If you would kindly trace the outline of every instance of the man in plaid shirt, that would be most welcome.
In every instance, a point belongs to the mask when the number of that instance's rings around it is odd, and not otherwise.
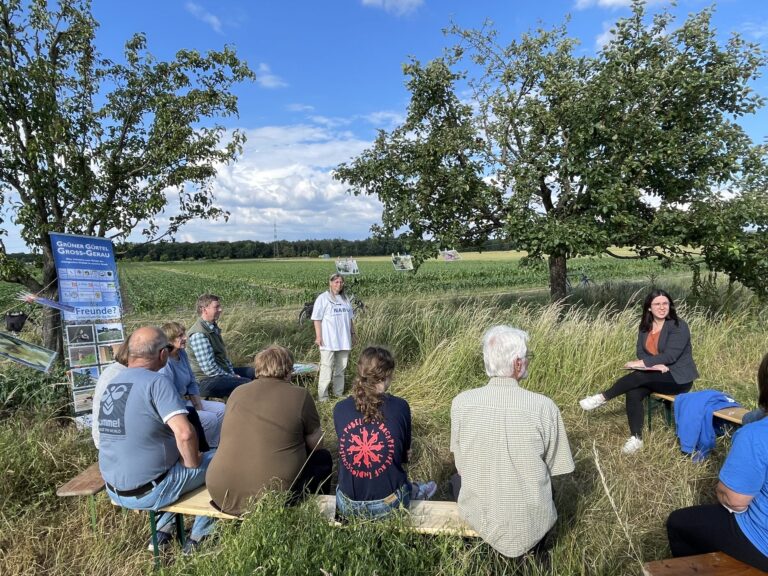
[[[217,322],[223,310],[218,296],[211,294],[202,294],[197,301],[197,310],[199,318],[188,331],[189,360],[198,383],[201,396],[228,397],[237,386],[252,381],[255,376],[253,367],[234,367],[228,357],[219,326]]]

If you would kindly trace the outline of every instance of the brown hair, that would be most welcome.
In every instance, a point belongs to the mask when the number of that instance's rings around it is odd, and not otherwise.
[[[115,351],[115,345],[113,345],[114,358],[116,362],[127,367],[129,354],[128,353],[128,342],[127,340],[119,344]]]
[[[184,335],[185,331],[185,327],[179,322],[171,321],[173,322],[168,322],[162,325],[161,329],[167,337],[168,341],[172,343],[176,339]]]
[[[257,354],[254,359],[254,365],[256,377],[287,379],[293,371],[294,358],[291,352],[287,348],[277,345],[271,345]]]
[[[369,346],[363,350],[359,358],[357,366],[357,376],[354,382],[352,391],[356,408],[363,416],[364,421],[369,422],[383,421],[384,417],[381,409],[384,399],[384,394],[378,391],[377,386],[392,377],[395,366],[395,361],[391,352],[386,348],[375,346]]]
[[[197,314],[200,315],[205,308],[213,302],[218,302],[221,300],[219,296],[212,294],[205,293],[199,296],[196,303],[197,309]]]
[[[759,367],[757,377],[759,397],[758,398],[758,404],[764,411],[768,412],[768,353],[766,353],[763,358]]]

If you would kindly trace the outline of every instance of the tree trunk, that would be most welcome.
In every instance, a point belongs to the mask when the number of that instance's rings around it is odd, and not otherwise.
[[[567,275],[567,261],[565,256],[552,254],[548,257],[549,267],[550,296],[553,303],[564,299],[567,295],[566,283]]]
[[[42,325],[43,335],[43,343],[44,347],[57,352],[57,360],[63,363],[62,319],[60,311],[52,308],[43,307],[43,321]],[[58,288],[57,275],[50,245],[46,245],[43,250],[43,283],[44,289],[42,295],[47,298],[57,300]]]

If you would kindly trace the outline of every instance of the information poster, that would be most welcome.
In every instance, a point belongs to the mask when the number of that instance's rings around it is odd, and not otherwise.
[[[125,339],[122,317],[122,306],[113,245],[110,240],[103,238],[50,233],[51,240],[58,277],[59,299],[62,311],[64,338],[75,414],[90,412],[94,387],[103,367],[113,362],[116,349]]]

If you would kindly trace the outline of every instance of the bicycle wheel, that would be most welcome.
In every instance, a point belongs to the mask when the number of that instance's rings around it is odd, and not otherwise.
[[[306,306],[300,311],[298,318],[298,325],[303,326],[311,317],[312,309],[312,305],[308,306],[304,305]]]

